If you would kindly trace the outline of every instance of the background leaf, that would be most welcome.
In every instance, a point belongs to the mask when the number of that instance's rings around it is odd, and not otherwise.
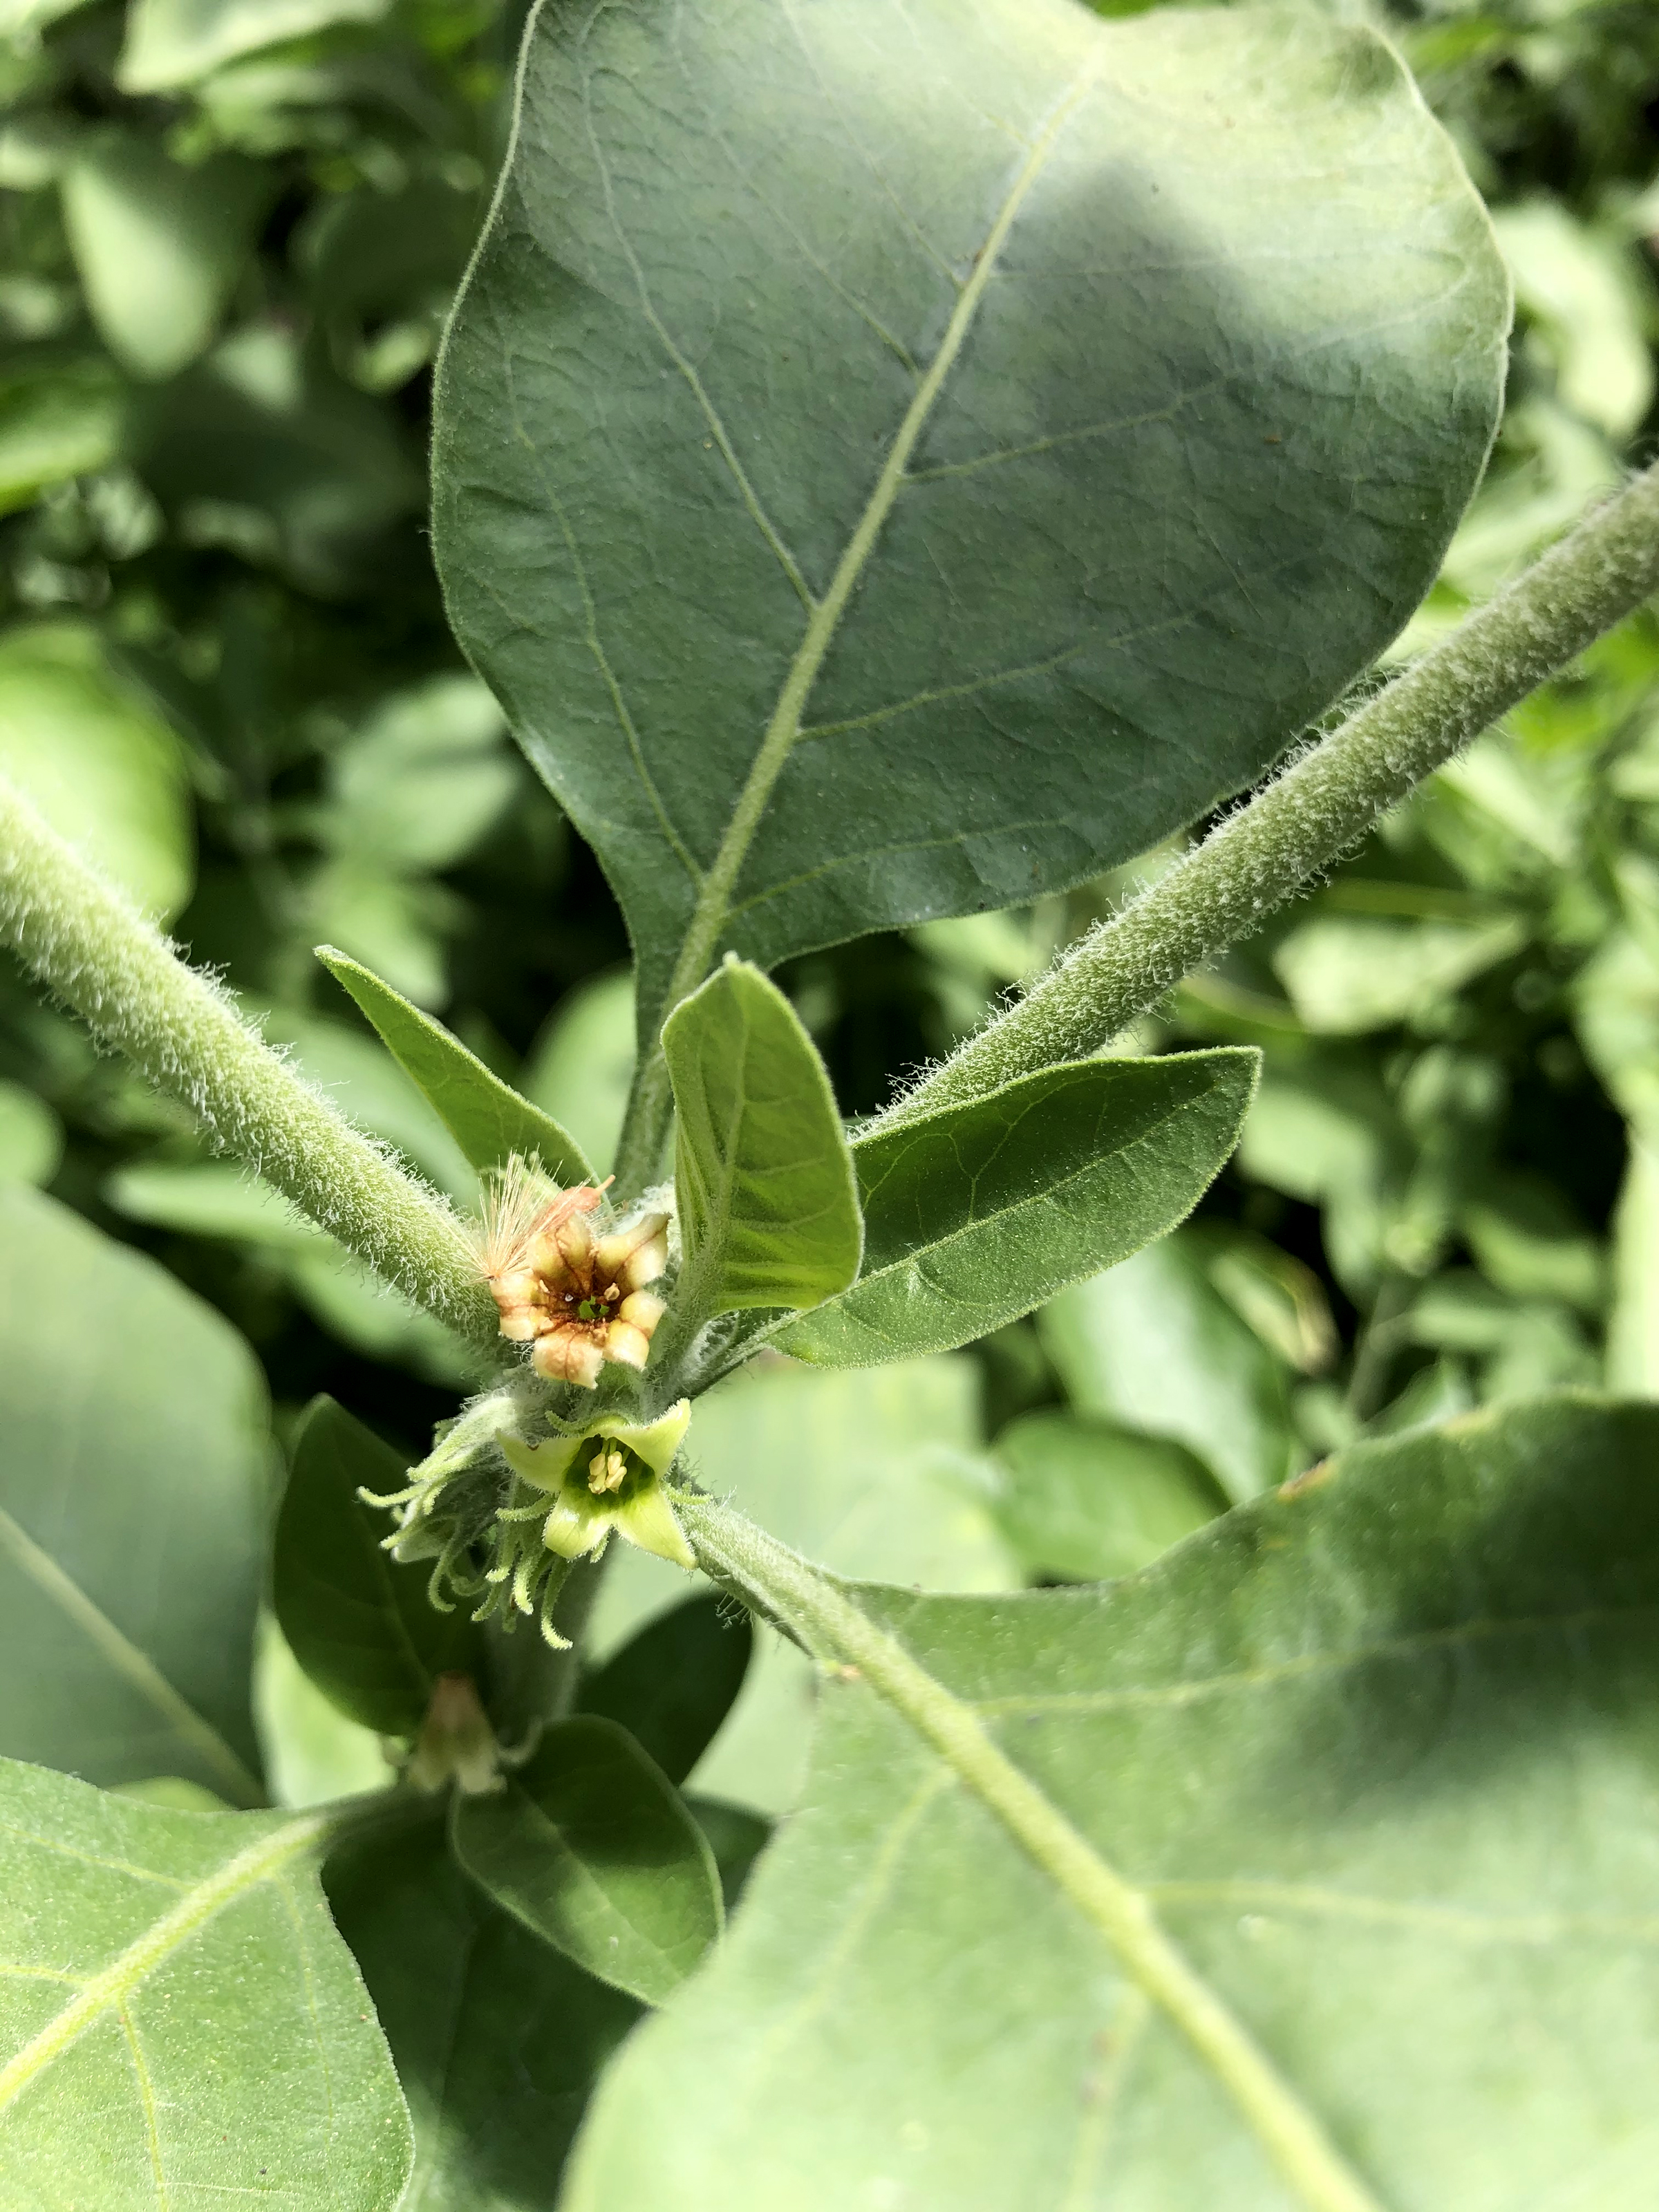
[[[1033,1578],[1096,1581],[1133,1574],[1224,1510],[1226,1500],[1202,1464],[1177,1444],[1126,1431],[1108,1422],[1050,1408],[1024,1415],[1000,1431],[994,1452],[1007,1478],[995,1504],[996,1522]]]
[[[635,1066],[635,996],[632,972],[622,971],[590,979],[563,1000],[536,1041],[520,1080],[526,1096],[570,1130],[599,1170],[608,1172],[614,1160]]]
[[[108,130],[96,134],[78,151],[63,181],[64,216],[90,311],[104,340],[124,366],[138,376],[158,380],[173,374],[204,351],[229,299],[258,214],[263,181],[257,170],[232,159],[186,168],[147,137]]]
[[[1251,2033],[1383,2204],[1491,2205],[1574,2195],[1593,2172],[1597,2205],[1635,2212],[1650,2191],[1648,2083],[1659,2033],[1645,1944],[1658,1791],[1649,1753],[1659,1510],[1650,1478],[1659,1413],[1565,1398],[1470,1417],[1432,1435],[1359,1447],[1309,1481],[1234,1513],[1113,1591],[970,1600],[872,1594],[910,1650],[977,1708],[1008,1753],[1142,1893],[1192,1966]],[[899,2202],[959,2208],[1224,2203],[1231,2212],[1291,2212],[1309,2200],[1287,2186],[1186,2041],[917,1736],[861,1686],[828,1684],[807,1800],[765,1857],[720,1962],[629,2046],[604,2087],[565,2201],[571,2212]]]
[[[981,1455],[980,1381],[973,1361],[948,1355],[855,1371],[817,1371],[765,1355],[697,1401],[685,1450],[698,1482],[718,1495],[733,1495],[746,1512],[799,1550],[840,1574],[939,1589],[1003,1589],[1019,1581],[1018,1563],[998,1528],[996,1471]],[[731,1716],[693,1772],[696,1790],[772,1814],[788,1809],[799,1790],[816,1686],[815,1670],[797,1646],[757,1623],[754,1657]],[[641,1628],[684,1604],[688,1582],[676,1568],[630,1548],[608,1560],[591,1621],[591,1651],[605,1661]]]
[[[510,1773],[498,1795],[457,1799],[452,1832],[459,1862],[489,1894],[544,1939],[599,1978],[650,2004],[664,2002],[701,1959],[721,1929],[720,1889],[710,1847],[672,1785],[623,1729],[610,1720],[585,1716],[551,1723],[528,1764]]]
[[[270,1441],[263,1380],[245,1345],[221,1319],[145,1258],[116,1244],[52,1200],[18,1186],[0,1190],[0,1673],[9,1686],[0,1709],[0,1750],[110,1784],[161,1774],[183,1776],[241,1804],[261,1800],[247,1687],[255,1613],[263,1571]]]
[[[166,921],[185,904],[194,878],[194,844],[184,753],[174,733],[149,702],[116,677],[95,635],[79,624],[56,623],[13,629],[0,645],[0,772],[21,789],[59,834],[117,881],[149,915]]]
[[[1071,0],[995,0],[967,19],[942,0],[893,16],[884,0],[795,8],[708,3],[583,18],[544,10],[529,44],[510,177],[447,343],[438,398],[434,533],[453,620],[528,750],[617,884],[641,963],[641,1036],[725,946],[762,963],[886,924],[1021,902],[1121,861],[1249,781],[1392,635],[1422,592],[1480,471],[1496,418],[1508,297],[1483,212],[1404,76],[1370,33],[1286,10],[1166,12],[1104,25]]]
[[[272,1566],[273,1606],[287,1642],[307,1674],[350,1719],[384,1735],[414,1736],[426,1715],[434,1681],[443,1672],[477,1674],[482,1638],[465,1608],[441,1613],[427,1600],[429,1567],[398,1565],[381,1546],[390,1525],[384,1513],[362,1503],[360,1488],[384,1496],[405,1486],[408,1462],[331,1400],[322,1396],[308,1408],[293,1442],[289,1477],[276,1530]]]
[[[118,75],[123,89],[133,94],[167,92],[188,84],[244,54],[280,40],[299,38],[335,23],[372,21],[385,13],[390,0],[135,0]]]
[[[685,1256],[676,1291],[675,1310],[693,1318],[744,1309],[809,1308],[847,1285],[858,1273],[863,1232],[852,1162],[823,1062],[787,999],[758,971],[731,961],[673,1012],[662,1036],[676,1109],[675,1194]]]
[[[564,2158],[597,2075],[641,2014],[636,2002],[590,1976],[489,1899],[456,1866],[438,1819],[402,1834],[358,1838],[334,1851],[324,1875],[334,1919],[356,1956],[394,2058],[414,2127],[416,2164],[399,2212],[553,2212]]]
[[[742,1687],[754,1644],[750,1617],[732,1601],[708,1594],[697,1595],[650,1620],[602,1666],[583,1674],[577,1692],[577,1711],[614,1721],[624,1728],[672,1783],[683,1783],[715,1735]]]
[[[359,963],[328,947],[319,947],[318,958],[358,1005],[387,1048],[443,1121],[472,1166],[482,1171],[504,1164],[509,1153],[538,1158],[550,1176],[565,1183],[592,1182],[594,1173],[575,1141],[560,1125],[514,1092],[446,1030]]]
[[[864,1364],[913,1353],[953,1349],[1030,1310],[1065,1284],[1111,1265],[1164,1232],[1189,1212],[1233,1149],[1255,1083],[1257,1058],[1246,1051],[1139,1060],[1103,1059],[1045,1069],[989,1096],[863,1139],[854,1147],[866,1229],[864,1268],[851,1288],[775,1334],[779,1347],[817,1364]]]
[[[1121,1266],[1067,1290],[1044,1309],[1039,1322],[1044,1344],[1064,1379],[1073,1407],[1182,1443],[1209,1468],[1226,1497],[1239,1502],[1291,1473],[1287,1401],[1283,1367],[1210,1284],[1197,1251],[1177,1235],[1148,1247]]]
[[[112,2212],[155,2212],[191,2199],[271,2196],[302,2212],[392,2212],[410,2169],[410,2129],[385,2044],[315,1882],[316,1864],[338,1816],[176,1813],[108,1796],[67,1777],[0,1762],[0,1904],[8,1974],[0,1984],[0,2191],[15,2205],[83,2203]]]

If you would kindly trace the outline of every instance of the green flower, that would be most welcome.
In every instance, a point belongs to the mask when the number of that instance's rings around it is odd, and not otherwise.
[[[638,1547],[691,1571],[696,1558],[676,1518],[663,1480],[684,1436],[690,1417],[690,1400],[683,1399],[654,1422],[637,1425],[619,1415],[605,1416],[579,1434],[529,1445],[505,1434],[497,1438],[507,1463],[524,1483],[553,1496],[541,1531],[547,1550],[568,1561],[600,1552],[612,1530]]]

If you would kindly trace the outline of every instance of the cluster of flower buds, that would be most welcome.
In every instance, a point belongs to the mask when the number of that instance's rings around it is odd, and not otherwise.
[[[546,1379],[594,1389],[607,1360],[642,1370],[665,1304],[647,1288],[660,1277],[667,1262],[667,1214],[650,1212],[613,1232],[597,1233],[591,1217],[601,1204],[602,1190],[586,1186],[561,1191],[520,1176],[499,1198],[488,1224],[482,1265],[499,1311],[502,1336],[530,1345],[535,1370]]]

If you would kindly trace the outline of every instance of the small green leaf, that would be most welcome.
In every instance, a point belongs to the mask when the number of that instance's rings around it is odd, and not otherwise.
[[[726,1599],[707,1594],[693,1597],[650,1622],[604,1665],[581,1680],[576,1709],[616,1721],[625,1728],[672,1783],[682,1784],[714,1738],[743,1686],[752,1650],[753,1632],[749,1616]]]
[[[994,1509],[999,1525],[1029,1574],[1077,1581],[1107,1580],[1135,1572],[1223,1510],[1227,1502],[1204,1467],[1181,1446],[1060,1410],[1046,1409],[1023,1416],[1001,1431],[994,1448],[1006,1480]]]
[[[127,36],[116,75],[121,90],[132,95],[167,92],[199,81],[230,62],[276,43],[301,39],[332,25],[372,23],[386,15],[391,0],[136,0],[129,14]]]
[[[593,1182],[593,1171],[575,1141],[558,1123],[522,1098],[440,1024],[356,961],[331,947],[317,947],[317,957],[360,1007],[397,1061],[422,1091],[474,1167],[482,1172],[504,1164],[509,1153],[538,1157],[546,1173],[566,1184]]]
[[[685,1258],[678,1298],[694,1318],[744,1309],[810,1308],[852,1283],[858,1272],[862,1231],[851,1158],[823,1065],[793,1007],[777,988],[752,967],[730,959],[671,1015],[662,1039],[677,1107],[676,1190]]]
[[[381,1734],[410,1736],[418,1732],[439,1674],[477,1672],[482,1637],[464,1610],[442,1614],[427,1599],[428,1567],[397,1565],[382,1547],[387,1518],[359,1498],[360,1487],[381,1495],[397,1492],[406,1481],[406,1462],[329,1397],[313,1400],[295,1438],[289,1480],[276,1526],[273,1564],[273,1602],[283,1635],[308,1676],[348,1717]]]
[[[416,2162],[405,2206],[438,2212],[554,2212],[562,2164],[597,2075],[641,2015],[637,2002],[587,1974],[492,1903],[456,1866],[437,1817],[410,1831],[353,1837],[327,1860],[323,1879],[336,1922],[356,1958],[391,2049],[415,2130]]]
[[[1032,2206],[1278,2212],[1576,2205],[1647,2212],[1659,2017],[1650,1966],[1659,1771],[1652,1753],[1659,1549],[1659,1410],[1571,1395],[1462,1418],[1436,1432],[1352,1448],[1312,1478],[1225,1515],[1146,1571],[1110,1588],[974,1599],[861,1589],[855,1597],[944,1686],[1129,1894],[1115,1942],[1072,1899],[1060,1856],[1019,1850],[987,1806],[969,1742],[927,1740],[863,1681],[821,1686],[811,1783],[709,1970],[629,2044],[601,2088],[561,2201],[567,2212],[809,2212],[875,2203],[988,2212]],[[1228,2079],[1206,2030],[1231,2015],[1280,2090]],[[1292,2115],[1322,2133],[1357,2185],[1341,2191],[1272,2131]],[[1139,1927],[1160,1932],[1189,1984],[1156,1980],[1134,1948]]]
[[[64,219],[90,314],[100,335],[121,364],[139,378],[159,380],[172,377],[205,349],[238,281],[268,187],[256,166],[231,156],[190,167],[171,158],[159,137],[111,129],[94,133],[76,154],[62,182]]]
[[[58,1116],[42,1098],[21,1085],[0,1079],[0,1184],[24,1183],[40,1187],[52,1180],[62,1161],[64,1133]]]
[[[625,1730],[610,1720],[584,1716],[556,1723],[546,1730],[530,1764],[511,1775],[499,1795],[457,1800],[453,1837],[460,1863],[491,1897],[545,1940],[597,1977],[652,2005],[666,2000],[720,1935],[722,1917],[719,1878],[709,1845],[674,1788]]]
[[[1409,919],[1316,909],[1280,942],[1273,962],[1304,1025],[1316,1034],[1358,1035],[1427,1016],[1449,1001],[1462,986],[1515,952],[1527,939],[1527,924],[1517,917],[1500,915],[1471,920]]]
[[[123,410],[120,388],[110,364],[101,358],[90,362],[38,366],[25,362],[0,383],[0,516],[28,506],[46,486],[103,469],[114,457],[120,444]]]
[[[58,622],[15,627],[0,644],[0,772],[24,793],[53,828],[158,920],[167,921],[185,904],[195,875],[194,829],[186,763],[179,739],[147,696],[116,675],[94,631],[79,623]]]
[[[243,1805],[263,1802],[248,1697],[252,1650],[266,1529],[266,1467],[270,1447],[264,1379],[243,1339],[158,1267],[27,1186],[0,1189],[0,1753],[74,1771],[104,1784],[177,1774]]]
[[[331,1923],[315,1878],[319,1858],[343,1823],[337,1812],[289,1815],[172,1811],[104,1794],[68,1777],[3,1761],[0,1765],[0,2197],[8,2207],[95,2206],[98,2212],[160,2212],[186,2204],[267,2200],[301,2212],[392,2212],[410,2169],[410,2128],[387,2051],[349,1953]]]
[[[864,1139],[853,1147],[864,1200],[866,1242],[864,1272],[856,1284],[810,1316],[781,1326],[774,1340],[797,1357],[823,1365],[862,1365],[963,1345],[1031,1310],[1063,1286],[1116,1263],[1164,1233],[1189,1212],[1232,1151],[1254,1087],[1259,1056],[1251,1049],[1233,1048],[1150,1060],[1097,1059],[1044,1069],[988,1096]]]
[[[1229,1498],[1237,1503],[1287,1476],[1292,1467],[1285,1370],[1210,1283],[1199,1253],[1179,1234],[1144,1249],[1121,1266],[1062,1292],[1039,1316],[1041,1336],[1075,1410],[1183,1443],[1209,1468]]]

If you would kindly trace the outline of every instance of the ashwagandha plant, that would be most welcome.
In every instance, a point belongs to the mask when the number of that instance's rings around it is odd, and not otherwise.
[[[1659,476],[1638,477],[1443,641],[1334,716],[1421,599],[1480,473],[1498,414],[1509,292],[1479,201],[1393,53],[1372,33],[1299,9],[1172,10],[1107,23],[1066,0],[544,0],[526,35],[514,143],[440,364],[434,541],[455,632],[618,894],[637,953],[639,1068],[613,1174],[360,963],[322,955],[480,1175],[471,1224],[337,1114],[19,795],[0,786],[0,923],[40,983],[278,1191],[471,1346],[480,1386],[413,1468],[327,1401],[302,1427],[274,1541],[274,1603],[300,1662],[339,1705],[398,1745],[398,1786],[299,1815],[264,1810],[234,1745],[155,1696],[233,1810],[145,1804],[21,1763],[0,1770],[0,2206],[185,2206],[240,2193],[305,2208],[567,2204],[577,2212],[1253,2207],[1338,2212],[1648,2203],[1654,2161],[1656,1414],[1575,1394],[1355,1446],[1116,1583],[961,1598],[845,1583],[697,1483],[697,1399],[757,1355],[848,1368],[965,1345],[1146,1245],[1186,1216],[1231,1151],[1255,1080],[1249,1050],[1115,1055],[1130,1023],[1334,862],[1420,780],[1659,586]],[[806,1029],[766,972],[790,955],[892,925],[1022,903],[1126,861],[1257,784],[1179,862],[872,1121],[848,1129]],[[737,1690],[750,1613],[801,1645],[821,1674],[812,1776],[723,1936],[724,1897],[755,1844],[679,1790]],[[613,1541],[700,1571],[720,1594],[585,1669],[583,1625]],[[93,1334],[150,1328],[117,1267]],[[221,1388],[181,1330],[167,1389]]]

